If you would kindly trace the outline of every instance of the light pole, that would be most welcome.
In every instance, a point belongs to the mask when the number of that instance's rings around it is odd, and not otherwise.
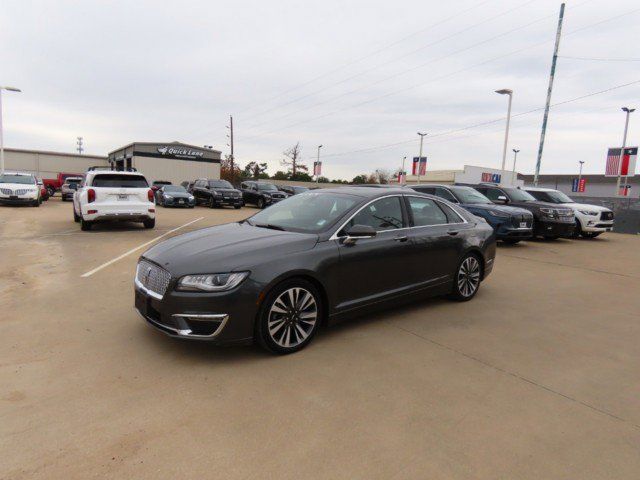
[[[3,175],[5,170],[4,149],[3,133],[2,114],[2,90],[5,90],[15,92],[21,92],[21,90],[17,88],[13,87],[5,86],[0,86],[0,175]]]
[[[578,187],[578,192],[575,193],[579,193],[582,173],[583,165],[586,162],[584,161],[579,161],[579,168]]]
[[[316,163],[317,167],[315,168],[320,168],[320,149],[321,149],[323,145],[319,145],[317,148],[317,161]],[[316,177],[316,183],[318,183],[320,174],[317,174]]]
[[[512,172],[511,181],[511,186],[515,186],[515,171],[516,167],[517,155],[518,154],[520,150],[515,148],[511,150],[514,152],[514,156]]]
[[[504,173],[506,159],[510,122],[512,102],[513,92],[511,89],[501,89],[494,92],[496,93],[509,96],[508,105],[507,119],[506,123],[505,136],[503,150],[503,154],[501,170],[501,175],[503,171]]]
[[[616,196],[618,196],[620,192],[620,186],[622,166],[624,155],[624,150],[626,146],[627,135],[630,116],[635,110],[634,108],[622,107],[622,111],[626,113],[625,125],[619,163],[616,190]],[[625,174],[625,189],[626,191],[627,177]]]
[[[406,174],[404,168],[405,170],[405,164],[406,156],[404,156],[402,160],[402,163],[400,177],[402,180],[402,185],[405,185],[406,183]]]
[[[418,176],[417,180],[417,184],[420,184],[420,180],[421,162],[423,151],[423,141],[424,137],[428,135],[428,133],[424,133],[418,132],[417,133],[420,137],[420,145],[418,161],[417,170]]]

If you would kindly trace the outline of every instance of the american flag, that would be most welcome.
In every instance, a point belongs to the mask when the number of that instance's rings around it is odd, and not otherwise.
[[[412,168],[412,175],[426,175],[427,157],[413,157]]]
[[[315,162],[314,163],[313,173],[316,177],[317,176],[321,175],[322,163],[317,161]]]
[[[621,160],[621,148],[609,148],[608,151],[605,172],[605,176],[612,177],[617,177],[618,175],[625,176],[633,176],[635,173],[635,169],[638,147],[628,147],[624,149],[624,153]]]

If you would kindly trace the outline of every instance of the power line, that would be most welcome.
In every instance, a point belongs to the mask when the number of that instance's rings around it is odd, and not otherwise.
[[[553,108],[570,103],[606,93],[640,83],[640,79],[608,88],[599,91],[593,92],[570,99],[551,104],[550,107]],[[504,121],[506,117],[502,117],[469,125],[429,135],[431,139],[445,136]],[[415,139],[414,139],[373,147],[345,152],[325,154],[324,157],[331,157],[349,155],[356,153],[367,153],[396,146],[415,143]],[[512,118],[516,118],[540,111],[544,110],[545,106],[514,114],[513,113]],[[437,143],[438,141],[430,140],[427,144]]]
[[[361,62],[365,60],[397,45],[412,37],[441,25],[490,2],[492,0],[483,0],[469,8],[436,22],[381,47],[376,50],[354,60],[328,71],[297,86],[286,90],[277,95],[257,104],[267,103],[283,96],[293,91],[297,90],[326,77],[334,73]],[[255,107],[255,104],[247,108],[240,110],[239,114]]]
[[[244,138],[245,140],[271,134],[283,130],[302,124],[330,116],[340,112],[358,107],[396,94],[405,92],[435,81],[442,80],[492,62],[550,42],[552,40],[546,40],[500,55],[444,75],[439,77],[433,78],[425,82],[421,82],[407,87],[381,95],[372,98],[343,108],[304,120],[298,121],[280,128],[249,136]],[[582,31],[622,17],[625,17],[638,12],[640,8],[638,8],[579,28],[566,33],[565,37],[578,33]]]
[[[491,17],[446,36],[440,38],[408,53],[358,73],[315,91],[274,106],[260,112],[253,114],[252,117],[261,116],[274,110],[289,105],[337,86],[376,70],[387,65],[391,64],[415,54],[425,49],[443,42],[455,37],[496,19],[509,14],[534,2],[536,0],[528,0],[523,3],[513,8],[501,12]],[[246,128],[254,128],[268,122],[261,122],[254,125],[250,125]],[[334,98],[340,98],[340,96]]]

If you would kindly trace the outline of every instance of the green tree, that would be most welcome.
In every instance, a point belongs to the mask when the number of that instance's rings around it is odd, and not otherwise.
[[[364,184],[368,183],[368,179],[367,175],[363,174],[354,177],[351,183],[356,184]]]
[[[271,178],[275,180],[287,180],[289,179],[289,175],[286,172],[282,171],[277,171]]]
[[[317,181],[320,183],[330,183],[330,182],[329,178],[322,176],[320,176]]]
[[[267,167],[267,163],[259,163],[252,161],[245,166],[244,170],[244,174],[245,178],[262,179],[268,179],[269,175],[266,173]]]

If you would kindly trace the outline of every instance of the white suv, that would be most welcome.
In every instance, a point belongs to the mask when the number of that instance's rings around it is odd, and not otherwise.
[[[564,193],[554,189],[526,187],[525,190],[537,199],[541,201],[560,204],[573,210],[576,218],[576,227],[574,231],[574,236],[580,235],[586,238],[594,238],[604,232],[611,231],[613,227],[614,220],[614,215],[613,211],[605,207],[595,205],[576,203]]]
[[[40,193],[41,189],[37,182],[37,179],[31,173],[19,172],[10,172],[6,171],[0,175],[0,204],[18,205],[21,204],[30,205],[38,208],[42,202]]]
[[[141,173],[126,171],[104,170],[94,170],[90,169],[86,174],[84,179],[73,196],[74,221],[81,222],[81,230],[90,230],[94,222],[108,220],[143,222],[145,228],[155,228],[155,204],[153,191],[149,187],[147,179]]]

